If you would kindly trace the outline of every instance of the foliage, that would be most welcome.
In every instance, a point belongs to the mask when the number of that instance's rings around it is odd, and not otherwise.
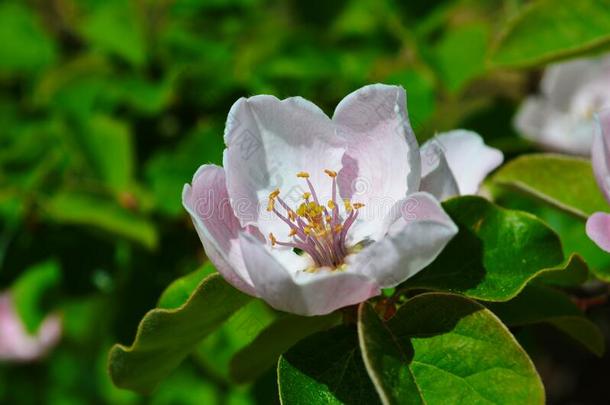
[[[60,313],[63,323],[62,343],[46,357],[33,364],[0,364],[0,403],[214,404],[219,403],[270,404],[282,397],[283,403],[429,403],[490,402],[541,403],[544,399],[543,378],[550,402],[579,402],[585,392],[556,393],[553,377],[544,369],[551,349],[538,342],[568,336],[561,353],[573,342],[600,356],[605,348],[595,309],[589,309],[591,290],[610,280],[610,257],[585,238],[583,220],[594,211],[608,210],[585,160],[537,153],[512,130],[512,115],[546,63],[577,55],[591,55],[607,49],[609,12],[603,0],[574,1],[470,0],[425,2],[350,0],[301,2],[294,0],[177,0],[164,2],[107,0],[34,2],[7,0],[0,3],[0,287],[11,291],[15,306],[28,332],[35,332],[47,314]],[[322,317],[306,318],[277,312],[261,301],[236,291],[215,273],[180,202],[181,189],[202,163],[222,164],[223,128],[231,104],[241,96],[263,93],[284,97],[299,95],[318,103],[328,114],[345,94],[373,81],[401,85],[407,89],[410,120],[420,143],[442,131],[462,127],[479,131],[487,143],[503,150],[509,162],[488,182],[486,197],[455,198],[443,204],[461,231],[437,260],[404,285],[359,307]],[[574,360],[574,374],[589,372],[591,395],[603,397],[605,385],[594,383],[609,370]]]

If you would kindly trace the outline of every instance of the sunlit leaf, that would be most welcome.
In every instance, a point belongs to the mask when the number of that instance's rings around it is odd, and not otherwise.
[[[494,182],[502,186],[509,187],[585,219],[594,212],[605,211],[610,209],[595,181],[591,165],[589,161],[582,159],[558,155],[546,154],[520,156],[501,168],[493,178]]]
[[[504,209],[480,197],[469,196],[452,199],[442,204],[459,228],[459,233],[431,265],[404,283],[403,287],[447,291],[462,294],[472,298],[489,301],[506,301],[517,295],[529,281],[541,273],[558,269],[564,259],[559,237],[547,226],[533,215],[523,212]]]
[[[571,1],[539,0],[530,3],[513,19],[507,23],[500,38],[493,48],[490,57],[490,63],[494,66],[515,66],[519,67],[536,65],[586,52],[606,44],[610,43],[610,33],[607,28],[610,24],[610,18],[607,1],[603,0]]]
[[[474,302],[459,296],[447,294],[432,293],[416,296],[401,307],[393,318],[386,322],[380,319],[370,304],[361,304],[359,312],[359,332],[362,355],[368,371],[381,397],[386,404],[438,404],[452,403],[543,404],[545,396],[542,383],[530,359],[504,325],[488,310]]]

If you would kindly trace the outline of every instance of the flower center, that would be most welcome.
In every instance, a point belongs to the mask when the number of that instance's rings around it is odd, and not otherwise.
[[[344,260],[349,252],[346,246],[346,237],[348,231],[355,221],[358,215],[358,211],[365,204],[353,203],[348,199],[343,200],[345,211],[344,217],[340,214],[337,199],[337,173],[330,170],[324,171],[332,180],[332,198],[325,205],[321,204],[314,188],[309,178],[309,174],[305,172],[299,172],[296,176],[305,180],[310,191],[304,193],[302,197],[303,201],[295,211],[289,207],[279,196],[281,190],[275,189],[269,196],[267,210],[272,212],[288,225],[290,229],[291,242],[278,241],[272,232],[269,236],[272,246],[285,246],[300,250],[310,255],[317,267],[329,267],[333,269],[338,269],[344,264]],[[276,202],[282,207],[286,214],[279,212],[276,208]]]

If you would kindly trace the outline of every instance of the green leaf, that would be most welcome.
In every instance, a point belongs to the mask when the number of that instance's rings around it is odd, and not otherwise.
[[[538,276],[535,280],[549,285],[569,287],[572,286],[577,286],[585,282],[588,278],[589,269],[586,262],[577,254],[573,254],[561,265],[554,269],[549,269]]]
[[[193,358],[212,375],[227,382],[231,382],[230,369],[231,360],[235,354],[252,342],[256,336],[277,319],[278,313],[272,309],[263,300],[252,300],[233,315],[221,326],[200,343],[193,354]]]
[[[497,42],[491,51],[489,58],[491,65],[498,67],[520,67],[537,65],[587,52],[610,43],[610,13],[608,13],[608,4],[606,0],[569,1],[539,0],[526,7],[512,20],[508,22]]]
[[[578,158],[549,154],[538,154],[519,157],[501,168],[492,179],[498,185],[511,188],[543,201],[584,219],[588,218],[592,213],[600,211],[607,211],[609,207],[595,181],[590,161]]]
[[[43,307],[44,296],[51,290],[59,285],[61,278],[61,273],[59,265],[54,261],[49,261],[40,263],[25,270],[13,284],[10,290],[15,307],[21,318],[28,332],[34,334],[47,314],[47,312]]]
[[[463,294],[471,298],[487,301],[506,301],[517,295],[527,283],[539,274],[546,271],[555,270],[564,260],[560,241],[557,235],[541,221],[532,215],[524,212],[503,209],[480,197],[469,196],[452,199],[442,204],[459,228],[459,233],[431,265],[404,283],[402,287],[409,289],[425,289],[447,291]]]
[[[45,34],[35,16],[25,5],[14,2],[3,2],[0,6],[0,48],[0,71],[12,71],[17,72],[38,70],[52,64],[56,57],[54,44],[49,36]]]
[[[247,346],[234,355],[230,365],[230,371],[232,379],[239,383],[254,381],[263,374],[276,363],[280,355],[284,353],[299,341],[315,332],[326,329],[337,324],[340,319],[337,313],[325,316],[305,317],[289,314],[274,322],[266,328]]]
[[[84,139],[86,143],[87,151],[98,174],[111,189],[118,192],[127,190],[133,181],[134,153],[132,145],[131,133],[127,124],[106,116],[98,115],[97,116],[89,117],[85,129]]]
[[[157,231],[151,222],[140,216],[119,206],[114,202],[84,194],[71,192],[63,192],[57,194],[47,201],[44,207],[45,213],[49,219],[57,223],[89,226],[133,240],[151,249],[156,247],[158,239]]]
[[[568,296],[557,290],[548,287],[531,285],[527,287],[513,300],[503,303],[491,303],[485,304],[509,326],[521,326],[544,322],[550,324],[570,336],[593,353],[601,357],[605,349],[605,342],[603,334],[595,324],[585,317],[581,310],[572,302]]]
[[[543,404],[545,395],[543,386],[532,362],[505,326],[488,310],[477,303],[456,295],[436,293],[418,295],[399,308],[395,316],[385,323],[380,319],[370,304],[361,304],[359,311],[359,332],[362,354],[368,372],[385,404],[516,404],[520,403]]]
[[[88,17],[84,19],[81,29],[84,36],[93,46],[105,52],[116,55],[137,66],[142,65],[146,59],[146,44],[139,17],[135,11],[133,3],[118,1],[109,1],[100,3]]]
[[[371,405],[380,403],[374,387],[367,373],[359,350],[357,333],[355,329],[347,326],[338,326],[327,331],[317,333],[305,339],[281,356],[278,365],[278,378],[279,392],[281,403],[286,405],[299,404],[317,405],[340,404],[354,404]]]
[[[185,182],[189,182],[199,166],[204,162],[222,164],[222,156],[224,145],[222,138],[222,128],[203,124],[197,127],[182,140],[173,151],[164,149],[153,156],[146,164],[146,176],[152,192],[156,198],[156,203],[158,210],[170,216],[184,215],[184,209],[181,203],[181,193]]]
[[[174,309],[179,307],[184,304],[203,279],[216,271],[214,267],[210,262],[207,262],[195,271],[173,281],[163,292],[156,307],[166,309]]]
[[[224,281],[220,275],[214,274],[207,277],[199,286],[184,305],[176,309],[155,309],[146,314],[139,326],[133,345],[128,347],[118,344],[113,347],[109,354],[109,371],[114,384],[121,388],[125,388],[144,393],[149,393],[173,370],[177,367],[188,354],[194,350],[199,342],[217,328],[240,308],[253,299],[240,292]]]
[[[484,57],[489,35],[489,28],[486,24],[478,23],[463,26],[449,31],[435,49],[433,56],[435,60],[435,64],[444,83],[450,91],[455,92],[459,90],[469,81],[484,72],[485,68],[485,61]]]

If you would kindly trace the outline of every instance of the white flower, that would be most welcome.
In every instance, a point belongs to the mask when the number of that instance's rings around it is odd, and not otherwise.
[[[552,65],[545,71],[541,85],[542,95],[527,98],[521,107],[515,119],[515,126],[524,136],[550,150],[582,155],[588,155],[591,149],[593,128],[594,122],[593,117],[596,112],[605,108],[610,108],[610,56],[605,56],[600,58],[580,59]]]
[[[361,302],[380,293],[381,288],[396,286],[432,262],[457,232],[457,227],[443,210],[438,200],[449,196],[476,192],[485,175],[502,161],[502,153],[485,146],[479,135],[466,131],[456,131],[439,136],[419,149],[408,120],[405,91],[401,87],[376,84],[359,89],[341,101],[331,119],[312,103],[299,97],[282,100],[265,95],[238,100],[231,109],[225,132],[224,168],[205,164],[195,174],[191,186],[185,185],[182,202],[192,218],[207,255],[227,281],[246,293],[262,298],[277,309],[304,315],[318,315]]]

